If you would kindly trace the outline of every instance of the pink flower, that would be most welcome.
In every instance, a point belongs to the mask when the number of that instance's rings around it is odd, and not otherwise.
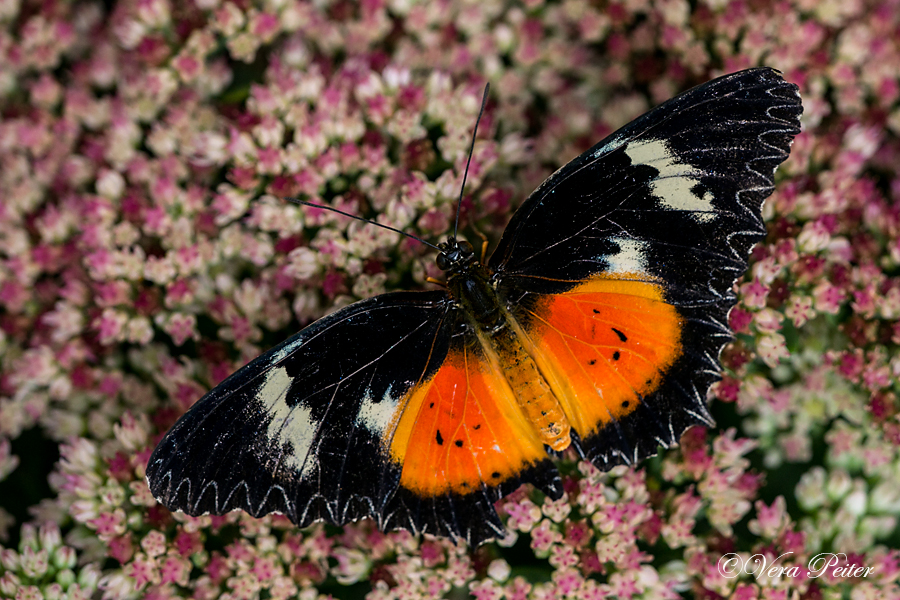
[[[125,564],[130,560],[133,555],[134,551],[131,534],[129,532],[127,535],[112,538],[108,543],[108,553],[110,557],[116,560],[121,564]]]
[[[135,418],[129,411],[123,414],[120,423],[113,425],[113,433],[116,439],[126,451],[133,452],[143,447],[147,443],[149,426],[146,417]]]
[[[758,596],[758,588],[756,585],[739,583],[732,595],[733,600],[757,600]]]
[[[537,527],[531,529],[531,546],[538,555],[546,554],[554,544],[561,542],[562,538],[561,534],[554,528],[551,521],[547,519],[543,519]]]
[[[189,83],[195,80],[201,73],[203,66],[203,62],[196,57],[189,54],[181,54],[172,61],[172,65],[175,70],[183,82]]]
[[[533,585],[522,577],[518,576],[513,579],[511,583],[507,584],[504,589],[504,593],[508,600],[526,600],[530,591],[532,590]]]
[[[551,565],[558,569],[567,569],[575,567],[579,562],[579,557],[575,550],[572,546],[565,544],[556,544],[551,547],[549,561]]]
[[[792,552],[798,555],[802,553],[805,549],[805,540],[806,536],[803,532],[789,531],[791,530],[783,532],[779,547],[784,552]]]
[[[174,541],[174,545],[181,557],[188,558],[202,549],[202,541],[199,532],[195,531],[188,531],[180,527]]]
[[[765,306],[766,299],[769,291],[767,287],[757,280],[741,285],[741,293],[744,305],[749,308],[761,309]]]
[[[172,313],[164,322],[163,328],[172,339],[176,346],[181,346],[189,339],[198,339],[199,335],[196,329],[196,317],[190,314],[176,313]]]
[[[771,368],[776,367],[782,359],[788,359],[789,353],[784,336],[778,333],[769,333],[761,337],[757,342],[757,351],[761,359]]]
[[[785,499],[780,496],[775,499],[771,506],[766,506],[764,502],[758,500],[754,505],[756,509],[757,515],[756,519],[751,521],[748,526],[751,532],[764,538],[771,540],[776,538],[782,531],[788,523],[789,519],[786,513]]]
[[[556,593],[564,597],[578,597],[580,591],[584,583],[584,579],[578,571],[573,569],[563,568],[553,572],[553,580],[556,585]]]
[[[260,581],[251,573],[247,573],[229,578],[227,582],[228,587],[237,598],[244,598],[248,600],[257,596],[262,586]]]
[[[537,523],[541,517],[541,512],[539,507],[526,498],[518,502],[508,502],[504,504],[504,509],[509,516],[507,523],[507,527],[511,529],[526,532],[530,531]]]
[[[193,281],[186,279],[178,279],[173,281],[166,287],[165,306],[170,309],[184,304],[189,304],[194,300],[195,288]]]
[[[155,557],[164,554],[166,550],[166,538],[160,531],[150,531],[140,542],[141,547],[149,557]]]
[[[564,540],[566,543],[576,548],[581,547],[588,543],[592,535],[591,527],[584,521],[573,521],[571,520],[566,523],[566,530]]]
[[[267,13],[257,13],[252,16],[248,25],[248,30],[255,36],[259,38],[264,42],[269,42],[279,31],[279,22],[277,16]]]
[[[282,168],[281,151],[277,148],[260,148],[257,153],[257,166],[258,172],[273,175],[281,174]]]
[[[763,600],[787,600],[788,596],[788,590],[784,589],[764,588],[763,593]]]
[[[205,568],[206,572],[214,582],[219,582],[229,577],[232,571],[228,560],[223,557],[223,555],[217,552],[213,552],[210,559]]]
[[[433,542],[422,542],[419,553],[423,561],[424,566],[431,568],[444,562],[445,559],[443,549],[441,545]]]
[[[546,497],[542,507],[542,512],[555,523],[562,523],[570,513],[572,508],[566,495],[562,498],[554,501]]]
[[[191,563],[185,559],[181,557],[169,555],[165,557],[160,568],[160,581],[162,584],[173,583],[183,586],[188,586],[188,579],[191,568]]]
[[[202,266],[202,258],[199,246],[195,245],[179,248],[175,254],[175,266],[182,275],[190,274],[198,271]]]
[[[753,313],[743,309],[739,305],[733,308],[729,314],[729,324],[736,333],[747,333],[749,330],[749,326],[753,319]]]
[[[116,509],[111,512],[101,512],[98,517],[91,519],[88,523],[92,528],[96,530],[97,535],[106,537],[119,536],[125,533],[125,512],[121,509]]]
[[[497,583],[490,579],[483,579],[485,580],[475,582],[469,586],[469,593],[477,600],[500,600],[503,596],[503,590]]]
[[[328,297],[332,298],[345,290],[344,278],[337,271],[329,271],[325,276],[322,285],[323,293]]]
[[[628,599],[632,598],[640,593],[633,574],[625,572],[618,572],[611,575],[609,581],[609,593],[614,597]]]
[[[160,575],[159,566],[156,560],[141,553],[138,553],[133,560],[125,565],[124,569],[126,574],[134,580],[134,589],[138,590],[150,584],[156,584],[160,582]]]
[[[785,311],[785,315],[792,320],[794,326],[800,328],[810,320],[815,317],[815,312],[813,309],[813,298],[806,296],[793,295],[790,299],[787,307]]]
[[[841,353],[838,369],[842,376],[850,380],[854,380],[858,379],[865,365],[862,350],[858,348],[850,352]]]

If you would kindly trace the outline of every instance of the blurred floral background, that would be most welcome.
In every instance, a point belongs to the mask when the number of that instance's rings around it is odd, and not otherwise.
[[[865,599],[900,597],[900,403],[900,137],[900,2],[893,0],[573,0],[556,1],[272,0],[0,0],[0,561],[0,598],[304,598],[608,598]],[[730,321],[738,338],[722,355],[727,374],[710,399],[719,427],[687,431],[680,446],[633,468],[601,474],[588,465],[563,460],[567,496],[554,503],[525,488],[498,503],[512,535],[476,549],[401,532],[381,534],[366,520],[342,529],[320,525],[299,532],[283,517],[186,517],[156,505],[143,478],[146,461],[159,436],[202,394],[247,360],[334,308],[389,289],[421,289],[436,271],[428,248],[388,231],[281,201],[286,195],[321,202],[436,241],[450,228],[469,139],[485,81],[493,84],[462,206],[462,227],[496,240],[517,204],[552,171],[651,106],[714,76],[760,64],[776,67],[802,88],[805,123],[765,210],[769,236],[756,250]],[[731,552],[748,564],[743,575],[723,573],[719,559]]]

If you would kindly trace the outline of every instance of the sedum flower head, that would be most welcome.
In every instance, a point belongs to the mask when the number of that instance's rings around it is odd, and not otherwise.
[[[741,598],[894,597],[897,592],[900,448],[900,212],[897,12],[889,2],[788,1],[764,6],[741,1],[509,2],[265,2],[137,0],[43,4],[0,0],[0,545],[0,598],[322,598],[364,593],[368,598]],[[738,337],[721,355],[726,374],[709,398],[720,429],[690,429],[676,448],[640,465],[604,473],[568,454],[560,460],[566,494],[557,502],[524,487],[496,504],[509,536],[476,549],[406,532],[379,533],[367,519],[340,529],[319,524],[301,531],[276,514],[258,520],[241,513],[192,518],[157,505],[144,480],[147,459],[160,435],[201,395],[244,363],[314,319],[353,301],[390,290],[425,287],[439,273],[425,247],[398,234],[283,200],[287,196],[324,204],[434,241],[450,230],[483,84],[490,80],[493,92],[476,141],[460,210],[462,227],[496,240],[520,201],[556,168],[655,104],[712,76],[759,64],[776,66],[803,90],[804,126],[764,208],[768,237],[756,247],[729,320]],[[797,568],[797,576],[747,569],[733,577],[718,568],[726,554],[749,564]],[[35,472],[33,433],[60,452],[53,472]],[[49,498],[20,494],[24,480],[50,482]],[[865,577],[851,575],[860,564],[873,570]]]

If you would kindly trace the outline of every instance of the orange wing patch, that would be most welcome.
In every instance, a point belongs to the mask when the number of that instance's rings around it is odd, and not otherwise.
[[[573,427],[583,439],[595,433],[613,419],[620,419],[635,409],[643,397],[659,388],[667,370],[681,354],[682,320],[674,307],[664,301],[662,290],[657,284],[638,280],[635,274],[620,274],[614,277],[607,275],[596,276],[565,293],[545,296],[533,310],[527,331],[520,330],[518,334],[560,402]]]
[[[402,466],[400,485],[422,497],[433,497],[450,492],[465,494],[480,490],[482,482],[491,487],[517,475],[547,455],[534,427],[523,415],[505,378],[492,362],[465,349],[451,350],[445,362],[430,380],[419,385],[410,392],[405,407],[397,412],[394,423],[386,431],[394,433],[390,437],[390,453],[393,461]]]

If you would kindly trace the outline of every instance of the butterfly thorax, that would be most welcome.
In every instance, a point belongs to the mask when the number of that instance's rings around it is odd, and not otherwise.
[[[516,402],[530,422],[535,425],[535,430],[541,441],[555,450],[561,451],[569,446],[571,426],[558,400],[537,367],[534,359],[523,344],[523,331],[506,307],[491,281],[491,271],[477,259],[471,244],[465,241],[458,241],[452,236],[439,246],[441,251],[436,260],[438,267],[447,272],[447,286],[451,296],[458,305],[460,314],[477,339],[478,346],[469,350],[485,356],[492,367],[502,373]]]
[[[464,240],[457,240],[452,236],[439,246],[441,251],[436,260],[437,266],[447,273],[447,287],[454,300],[459,303],[464,313],[474,319],[478,329],[487,332],[496,332],[507,325],[501,310],[500,300],[495,290],[489,282],[490,274],[488,269],[476,259],[473,247]]]

